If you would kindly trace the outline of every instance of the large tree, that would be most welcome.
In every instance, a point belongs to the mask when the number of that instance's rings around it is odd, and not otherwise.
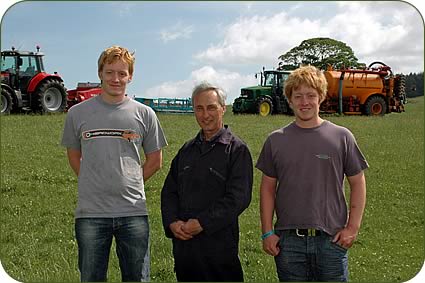
[[[299,46],[293,48],[286,53],[278,57],[281,61],[279,64],[280,68],[287,70],[293,70],[297,68],[301,65],[313,65],[321,69],[326,69],[330,65],[334,68],[364,67],[364,64],[358,63],[358,59],[356,58],[352,49],[343,42],[328,38],[312,38],[303,41]]]

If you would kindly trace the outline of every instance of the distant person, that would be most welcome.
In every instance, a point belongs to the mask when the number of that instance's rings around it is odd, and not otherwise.
[[[253,167],[251,155],[246,144],[232,133],[227,125],[223,125],[223,116],[226,110],[225,101],[226,97],[221,89],[208,83],[202,83],[194,88],[192,95],[193,106],[196,119],[201,129],[194,139],[187,141],[179,151],[172,162],[171,167],[161,192],[161,207],[163,224],[166,236],[172,238],[174,262],[174,269],[178,281],[243,281],[243,272],[238,255],[239,232],[238,217],[250,204],[251,199],[253,176]]]
[[[82,281],[106,281],[109,255],[113,237],[116,241],[116,250],[120,265],[122,281],[149,281],[149,227],[144,184],[162,165],[162,149],[167,143],[159,122],[153,110],[126,96],[126,87],[133,77],[135,57],[126,49],[118,46],[112,46],[102,52],[98,61],[98,75],[101,81],[102,94],[74,106],[67,113],[62,142],[66,148],[70,166],[78,177],[78,201],[75,213],[75,229],[79,255],[78,263]],[[145,162],[140,159],[140,148],[144,150]]]
[[[366,186],[364,171],[368,165],[351,132],[345,128],[334,124],[319,117],[319,107],[326,97],[327,83],[323,73],[314,67],[306,66],[293,71],[285,82],[285,94],[295,115],[295,121],[288,125],[271,133],[264,144],[256,166],[263,173],[260,189],[260,201],[263,247],[264,251],[275,258],[279,281],[348,281],[348,264],[347,251],[353,244],[358,234],[365,206]],[[348,214],[344,190],[344,176],[347,177],[350,188],[350,208]],[[277,220],[273,229],[273,212],[276,211]]]

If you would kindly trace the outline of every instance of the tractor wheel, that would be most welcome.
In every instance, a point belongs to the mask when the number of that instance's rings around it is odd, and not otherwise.
[[[264,98],[260,100],[258,104],[258,113],[262,116],[267,116],[271,114],[272,113],[273,105],[271,100],[267,98]]]
[[[377,96],[372,96],[366,101],[365,106],[364,113],[367,115],[371,115],[375,116],[379,115],[383,116],[386,113],[387,107],[385,100],[381,97]]]
[[[406,79],[405,75],[398,75],[400,76],[396,77],[394,85],[394,96],[398,97],[402,102],[404,104],[406,100]]]
[[[58,80],[54,79],[47,79],[46,81],[42,82],[33,95],[31,103],[31,108],[35,111],[41,111],[44,113],[51,113],[64,112],[67,104],[67,93],[65,88],[62,82]]]
[[[4,88],[2,88],[1,91],[1,99],[0,110],[1,110],[0,114],[2,115],[6,115],[10,114],[11,111],[13,106],[13,102],[12,97],[8,90]]]

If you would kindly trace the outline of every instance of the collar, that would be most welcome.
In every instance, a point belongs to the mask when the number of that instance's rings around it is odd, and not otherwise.
[[[206,142],[211,144],[215,143],[230,144],[230,142],[232,138],[232,134],[230,129],[228,125],[224,125],[209,141],[205,141],[204,137],[202,133],[202,129],[199,131],[193,142],[199,144]]]

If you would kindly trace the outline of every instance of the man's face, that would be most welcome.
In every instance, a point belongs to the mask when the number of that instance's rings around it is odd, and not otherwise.
[[[213,90],[207,90],[196,95],[193,102],[194,106],[194,110],[196,119],[199,125],[202,129],[205,137],[208,140],[222,128],[223,124],[223,116],[226,110],[225,106],[221,106],[219,102],[217,93]]]
[[[102,82],[102,88],[103,92],[102,93],[107,95],[116,97],[117,96],[124,96],[126,91],[127,84],[131,81],[132,77],[129,73],[129,68],[128,64],[122,61],[118,60],[110,64],[104,64],[102,71],[98,75]]]
[[[298,88],[293,90],[290,105],[293,111],[296,118],[301,122],[307,123],[316,119],[319,117],[319,110],[320,106],[319,101],[319,93],[315,89],[310,87],[303,84]]]

